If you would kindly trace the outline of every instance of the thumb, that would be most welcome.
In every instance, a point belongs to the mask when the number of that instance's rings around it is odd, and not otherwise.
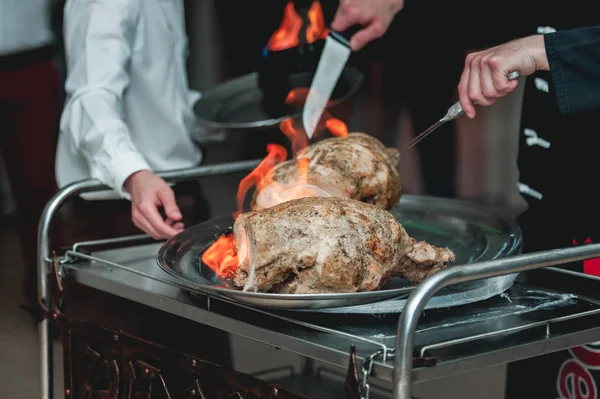
[[[346,12],[344,5],[340,5],[337,10],[335,14],[334,18],[331,24],[331,28],[338,32],[342,32],[346,30],[356,23],[352,19],[348,12]]]
[[[514,91],[518,84],[518,79],[514,79],[514,80],[509,81],[508,85],[508,89],[510,92]]]
[[[518,83],[518,79],[509,80],[509,75],[514,71],[519,72],[523,69],[518,61],[519,60],[509,59],[502,63],[494,58],[489,63],[491,70],[493,83],[496,89],[500,92],[512,92],[516,87]]]
[[[177,221],[181,220],[182,216],[180,211],[176,203],[175,197],[173,192],[170,188],[167,190],[162,190],[158,192],[158,196],[164,209],[166,216],[172,220]]]

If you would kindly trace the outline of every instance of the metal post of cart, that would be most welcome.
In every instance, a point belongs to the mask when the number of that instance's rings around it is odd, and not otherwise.
[[[521,272],[593,258],[600,257],[600,244],[593,244],[584,246],[520,255],[508,258],[482,262],[470,265],[446,269],[426,279],[411,293],[399,318],[396,337],[393,381],[394,399],[412,399],[412,388],[413,356],[416,327],[420,316],[428,302],[438,291],[447,286],[474,280]]]
[[[52,263],[50,243],[50,230],[52,222],[59,208],[69,199],[79,194],[89,192],[107,190],[108,187],[95,180],[87,180],[73,183],[60,190],[47,204],[40,218],[38,233],[38,299],[48,310],[50,306],[48,276],[51,270]],[[258,165],[260,160],[244,161],[209,165],[188,169],[157,173],[168,182],[176,182],[210,176],[221,175],[249,171]],[[42,399],[53,399],[53,350],[52,339],[50,335],[50,320],[45,316],[39,325],[40,375]]]

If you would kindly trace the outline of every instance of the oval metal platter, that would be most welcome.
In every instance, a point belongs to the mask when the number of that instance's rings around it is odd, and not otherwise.
[[[227,81],[210,90],[204,92],[202,97],[195,103],[194,112],[200,124],[217,129],[260,129],[274,126],[288,118],[294,118],[302,115],[302,108],[292,107],[272,110],[263,103],[264,96],[258,84],[258,71]],[[344,101],[355,93],[361,86],[363,79],[363,75],[358,69],[348,66],[343,71],[344,76],[349,83],[349,89],[338,98],[333,97],[328,109]]]
[[[380,290],[368,292],[323,294],[280,294],[245,292],[227,287],[228,283],[217,278],[213,272],[201,262],[202,253],[225,231],[232,227],[233,217],[228,215],[189,228],[165,242],[158,252],[157,262],[162,269],[195,291],[217,297],[222,297],[259,307],[286,310],[355,313],[394,313],[402,310],[405,299],[416,286],[404,279],[394,278]],[[497,215],[489,210],[463,201],[432,197],[405,195],[391,212],[402,224],[410,235],[418,240],[423,240],[440,247],[448,247],[456,253],[456,260],[448,267],[458,267],[465,264],[505,257],[518,253],[522,244],[522,234],[517,224],[510,218]],[[429,308],[454,306],[485,299],[500,294],[512,286],[517,275],[509,275],[459,284],[443,289],[430,301]]]

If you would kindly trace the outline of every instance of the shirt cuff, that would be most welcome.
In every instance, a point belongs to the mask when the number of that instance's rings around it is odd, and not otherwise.
[[[569,114],[570,112],[569,100],[567,90],[564,83],[562,67],[557,53],[556,32],[551,32],[553,33],[544,34],[544,41],[546,54],[548,61],[558,107],[560,114]]]
[[[127,178],[133,174],[142,170],[152,170],[146,161],[140,153],[132,149],[126,149],[122,147],[120,149],[109,154],[105,153],[106,157],[97,157],[95,162],[96,166],[92,169],[91,177],[95,178],[105,183],[118,193],[121,197],[130,200],[130,194],[125,190],[123,186]]]

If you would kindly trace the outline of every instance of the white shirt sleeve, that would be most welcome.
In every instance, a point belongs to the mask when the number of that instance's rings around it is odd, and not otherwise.
[[[61,131],[70,142],[70,150],[82,155],[87,160],[91,177],[97,179],[118,192],[125,198],[130,198],[123,188],[124,182],[131,174],[141,170],[150,170],[148,163],[136,148],[123,117],[122,98],[129,83],[127,66],[132,52],[136,22],[139,12],[138,0],[69,0],[66,4],[64,13],[65,37],[65,47],[68,73],[66,84],[68,99],[61,120]]]

